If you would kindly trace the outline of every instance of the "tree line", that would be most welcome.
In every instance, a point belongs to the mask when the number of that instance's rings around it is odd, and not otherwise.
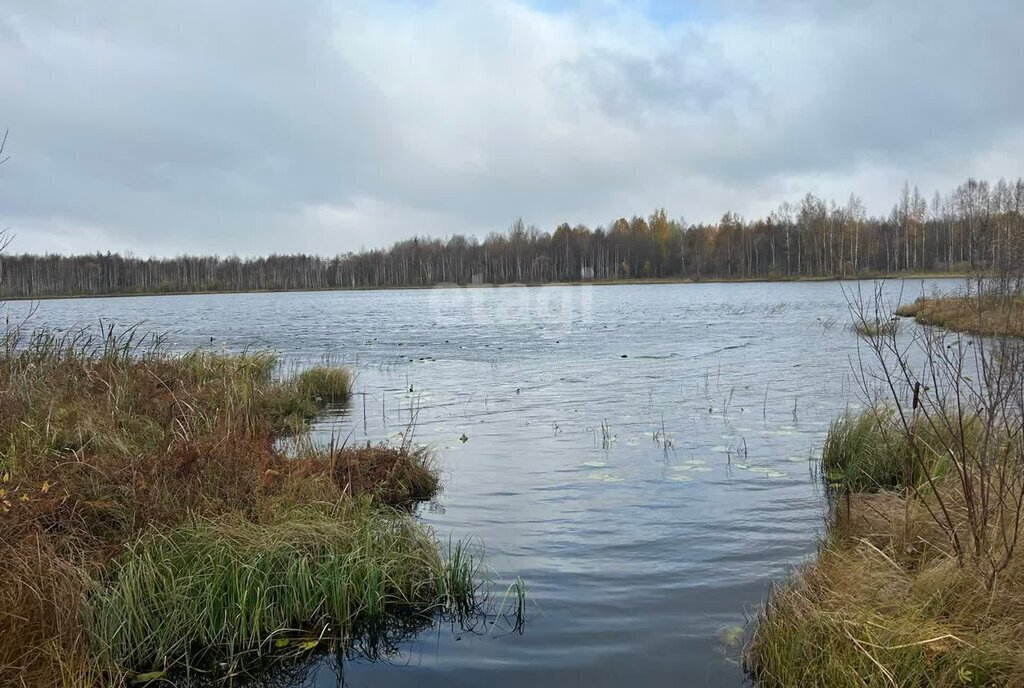
[[[184,255],[172,258],[139,258],[112,253],[89,255],[0,255],[0,296],[8,297],[265,290],[295,290],[432,286],[444,283],[542,283],[595,280],[662,279],[774,279],[990,271],[1024,263],[1024,180],[988,182],[970,178],[949,193],[926,199],[915,187],[905,184],[888,216],[870,217],[856,194],[841,205],[809,193],[796,203],[784,203],[766,217],[748,221],[729,211],[716,223],[687,224],[658,210],[647,217],[620,218],[603,227],[562,224],[547,232],[517,220],[507,231],[482,238],[460,235],[445,238],[413,237],[386,248],[327,257],[301,254],[250,258]]]

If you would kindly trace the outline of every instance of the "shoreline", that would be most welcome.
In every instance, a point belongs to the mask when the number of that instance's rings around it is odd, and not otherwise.
[[[212,290],[174,291],[113,292],[100,294],[83,294],[20,296],[0,296],[0,302],[69,300],[76,299],[105,299],[139,297],[264,294],[287,293],[363,292],[372,291],[412,291],[438,289],[538,288],[545,287],[618,286],[725,284],[824,282],[852,282],[890,280],[936,279],[965,279],[971,276],[964,273],[896,273],[877,275],[732,278],[717,277],[704,279],[672,278],[584,280],[557,282],[464,284],[444,282],[431,285],[384,286],[374,287],[334,287],[291,289]]]

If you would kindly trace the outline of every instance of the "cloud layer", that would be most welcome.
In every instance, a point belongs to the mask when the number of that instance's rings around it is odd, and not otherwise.
[[[10,0],[0,12],[0,128],[10,128],[9,162],[0,168],[0,223],[16,232],[15,251],[132,251],[138,254],[311,252],[329,254],[386,244],[414,234],[485,233],[503,228],[518,216],[547,228],[562,221],[598,224],[660,206],[691,221],[712,220],[727,209],[754,215],[810,190],[843,200],[851,190],[862,194],[873,211],[884,212],[906,178],[928,191],[953,185],[967,176],[1018,176],[1024,153],[1024,91],[1018,84],[1024,58],[1017,33],[1024,24],[1024,5],[1016,1],[903,3],[869,2],[802,3],[737,1],[725,4],[596,1],[528,3],[511,0],[359,1],[158,0],[128,4],[115,0]]]

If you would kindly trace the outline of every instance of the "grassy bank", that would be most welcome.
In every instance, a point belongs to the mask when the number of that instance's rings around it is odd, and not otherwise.
[[[895,410],[879,407],[834,422],[823,450],[821,472],[832,496],[832,514],[816,560],[801,569],[789,582],[774,589],[760,614],[745,656],[746,666],[757,683],[764,687],[829,686],[1024,686],[1024,556],[1016,546],[1022,513],[1022,449],[1020,433],[975,417],[916,414],[903,420]]]
[[[1024,297],[996,295],[954,295],[945,296],[922,297],[909,304],[901,305],[896,311],[897,315],[914,318],[921,324],[940,326],[951,330],[987,336],[1005,336],[1024,337]]]
[[[130,333],[91,339],[83,335],[21,337],[16,331],[3,340],[0,371],[0,685],[78,687],[125,684],[136,677],[162,677],[223,662],[233,670],[247,659],[321,638],[347,644],[391,619],[471,608],[477,602],[476,560],[461,551],[443,557],[432,535],[407,511],[410,503],[431,497],[440,487],[428,454],[403,448],[308,449],[286,458],[277,449],[280,436],[301,432],[326,403],[346,403],[352,390],[348,371],[318,367],[293,379],[277,379],[275,357],[259,352],[228,355],[199,351],[178,357],[162,353],[158,342],[140,342]]]

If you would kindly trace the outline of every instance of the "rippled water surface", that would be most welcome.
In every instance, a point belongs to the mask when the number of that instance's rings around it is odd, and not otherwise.
[[[420,515],[443,537],[479,536],[497,582],[524,577],[530,590],[526,633],[466,632],[442,624],[402,644],[388,662],[357,660],[344,665],[345,686],[734,686],[742,683],[736,648],[724,647],[722,633],[744,623],[775,580],[812,552],[825,504],[809,468],[831,419],[858,398],[850,361],[857,348],[843,287],[836,282],[471,289],[176,296],[48,301],[40,303],[32,323],[63,327],[103,320],[169,333],[173,348],[263,346],[279,351],[290,364],[303,365],[325,358],[350,364],[358,371],[355,401],[343,415],[318,423],[318,430],[358,441],[392,439],[415,419],[415,440],[435,447],[447,487]],[[337,686],[337,667],[324,660],[295,678],[296,685]],[[908,299],[936,286],[950,290],[957,282],[887,282],[887,295]]]

